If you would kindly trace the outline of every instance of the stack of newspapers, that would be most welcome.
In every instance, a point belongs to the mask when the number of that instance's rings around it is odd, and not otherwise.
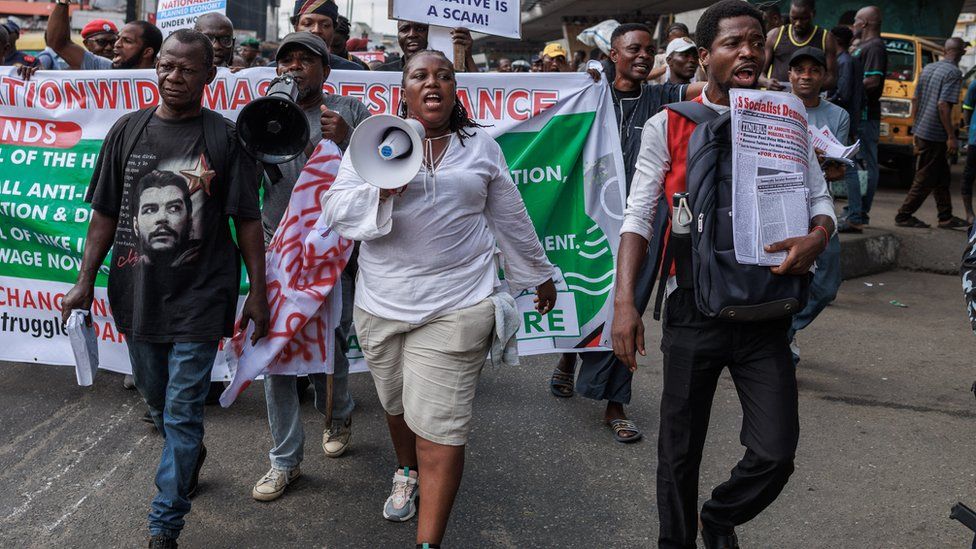
[[[822,154],[824,162],[836,162],[844,164],[852,168],[856,167],[855,163],[853,159],[858,152],[860,147],[860,140],[849,146],[842,145],[830,129],[825,126],[818,128],[810,126],[808,130],[815,149]]]

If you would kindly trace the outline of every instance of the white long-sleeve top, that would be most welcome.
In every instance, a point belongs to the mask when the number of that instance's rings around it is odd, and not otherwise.
[[[667,131],[668,112],[663,110],[647,121],[642,133],[641,151],[636,161],[636,169],[627,203],[624,219],[620,233],[635,233],[650,241],[652,235],[657,204],[663,192],[665,175],[671,169],[671,159],[667,142]],[[808,168],[804,180],[809,192],[810,210],[811,219],[818,215],[827,215],[836,222],[832,199],[829,194],[824,177],[811,142],[808,154]],[[721,114],[728,111],[730,107],[711,103],[703,90],[701,96],[703,104]]]
[[[353,168],[348,154],[342,161],[336,181],[322,197],[324,221],[344,237],[361,242],[355,304],[360,308],[378,317],[420,324],[443,313],[472,306],[493,294],[499,283],[494,256],[496,243],[504,258],[505,279],[514,291],[539,285],[551,278],[555,271],[545,254],[498,144],[482,130],[476,128],[467,130],[474,135],[463,142],[454,133],[439,164],[430,173],[424,168],[408,183],[404,192],[380,202],[380,189],[364,181]]]

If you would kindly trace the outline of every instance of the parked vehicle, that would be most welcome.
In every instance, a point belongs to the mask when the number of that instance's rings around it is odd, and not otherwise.
[[[886,43],[888,67],[881,100],[881,117],[879,147],[879,160],[881,164],[896,170],[901,184],[910,185],[915,169],[913,147],[913,128],[915,113],[912,108],[912,101],[923,67],[942,58],[944,51],[943,46],[930,39],[916,36],[890,33],[882,33],[882,38]],[[957,128],[961,116],[961,98],[953,112],[953,119]],[[965,92],[965,86],[960,92]]]

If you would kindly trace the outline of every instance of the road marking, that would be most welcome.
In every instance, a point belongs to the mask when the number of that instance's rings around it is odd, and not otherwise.
[[[66,511],[58,520],[51,524],[44,526],[48,532],[53,531],[78,510],[80,507],[92,494],[103,486],[108,478],[125,462],[126,462],[136,448],[142,444],[150,435],[147,434],[137,441],[106,474],[92,485],[90,490],[79,500]]]

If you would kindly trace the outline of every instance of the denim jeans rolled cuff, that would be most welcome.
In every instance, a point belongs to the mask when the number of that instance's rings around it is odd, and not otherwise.
[[[348,335],[352,330],[352,322],[351,317],[347,323],[344,319],[335,333],[337,344],[334,359],[334,365],[332,398],[333,398],[331,411],[323,411],[331,420],[333,425],[342,424],[351,416],[356,405],[349,389],[349,371],[350,365],[346,355],[348,351]]]
[[[303,459],[304,451],[304,431],[301,419],[299,398],[297,390],[297,375],[267,375],[264,379],[264,384],[269,424],[273,442],[273,446],[269,453],[269,458],[273,467],[282,470],[291,470],[299,466]],[[308,376],[317,393],[319,389],[314,381],[318,374]]]
[[[191,506],[188,495],[193,473],[201,450],[204,433],[204,403],[209,390],[212,369],[219,341],[205,342],[149,343],[131,340],[127,341],[135,385],[144,399],[157,426],[165,439],[155,479],[157,490],[148,518],[150,534],[177,538],[185,523],[184,518]]]
[[[879,168],[878,145],[880,137],[880,120],[862,120],[857,128],[861,145],[860,151],[867,173],[867,189],[861,200],[861,209],[863,222],[868,222],[873,200],[879,181]]]
[[[842,277],[840,255],[841,247],[839,235],[835,234],[830,238],[827,247],[816,260],[817,268],[809,288],[807,305],[800,312],[794,315],[788,336],[791,340],[796,332],[805,328],[835,299],[842,282]]]
[[[847,207],[845,208],[847,221],[851,223],[863,224],[865,221],[863,217],[860,181],[857,168],[851,167],[847,167],[845,173],[845,179],[848,201]]]

